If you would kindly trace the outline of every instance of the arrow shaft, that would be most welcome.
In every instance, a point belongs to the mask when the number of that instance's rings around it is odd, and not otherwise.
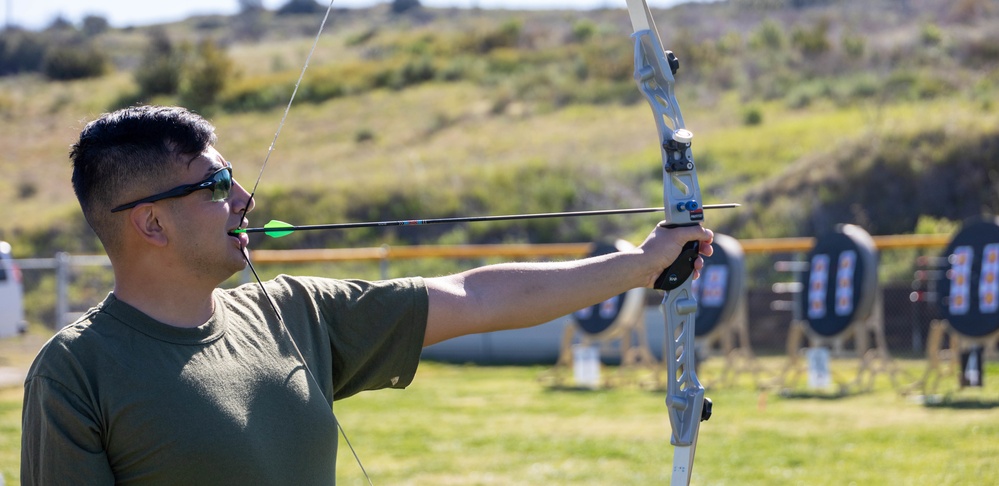
[[[276,228],[248,228],[244,230],[239,230],[235,232],[256,233],[263,233],[279,231],[302,231],[348,229],[372,227],[411,226],[438,224],[450,224],[472,222],[523,220],[568,217],[596,216],[603,215],[651,213],[664,211],[663,207],[647,207],[645,208],[638,208],[542,213],[442,218],[345,223],[311,225],[291,226]],[[704,205],[703,209],[737,208],[740,204],[718,204],[716,205]]]

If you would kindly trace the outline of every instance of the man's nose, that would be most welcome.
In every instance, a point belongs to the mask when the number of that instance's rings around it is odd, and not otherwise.
[[[255,202],[251,196],[239,183],[234,180],[233,182],[232,195],[235,196],[231,199],[233,211],[242,213],[245,209],[247,213],[253,210],[255,206]]]

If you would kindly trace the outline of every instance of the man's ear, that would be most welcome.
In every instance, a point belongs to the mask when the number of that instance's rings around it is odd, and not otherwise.
[[[158,212],[153,204],[142,204],[133,208],[129,212],[129,225],[136,233],[140,238],[149,244],[162,247],[168,243],[168,239],[164,227],[160,221]]]

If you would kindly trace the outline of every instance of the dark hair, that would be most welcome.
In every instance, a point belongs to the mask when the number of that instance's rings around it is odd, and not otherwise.
[[[110,254],[117,247],[120,218],[111,216],[110,210],[117,205],[155,192],[179,162],[188,161],[216,143],[213,125],[199,115],[180,107],[136,106],[105,114],[86,125],[70,152],[73,168],[72,183],[85,217]]]

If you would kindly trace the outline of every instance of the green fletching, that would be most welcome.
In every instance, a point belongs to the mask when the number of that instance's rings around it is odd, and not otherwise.
[[[276,220],[272,220],[263,227],[266,229],[265,234],[274,238],[280,238],[291,234],[295,231],[294,226],[288,223]]]

